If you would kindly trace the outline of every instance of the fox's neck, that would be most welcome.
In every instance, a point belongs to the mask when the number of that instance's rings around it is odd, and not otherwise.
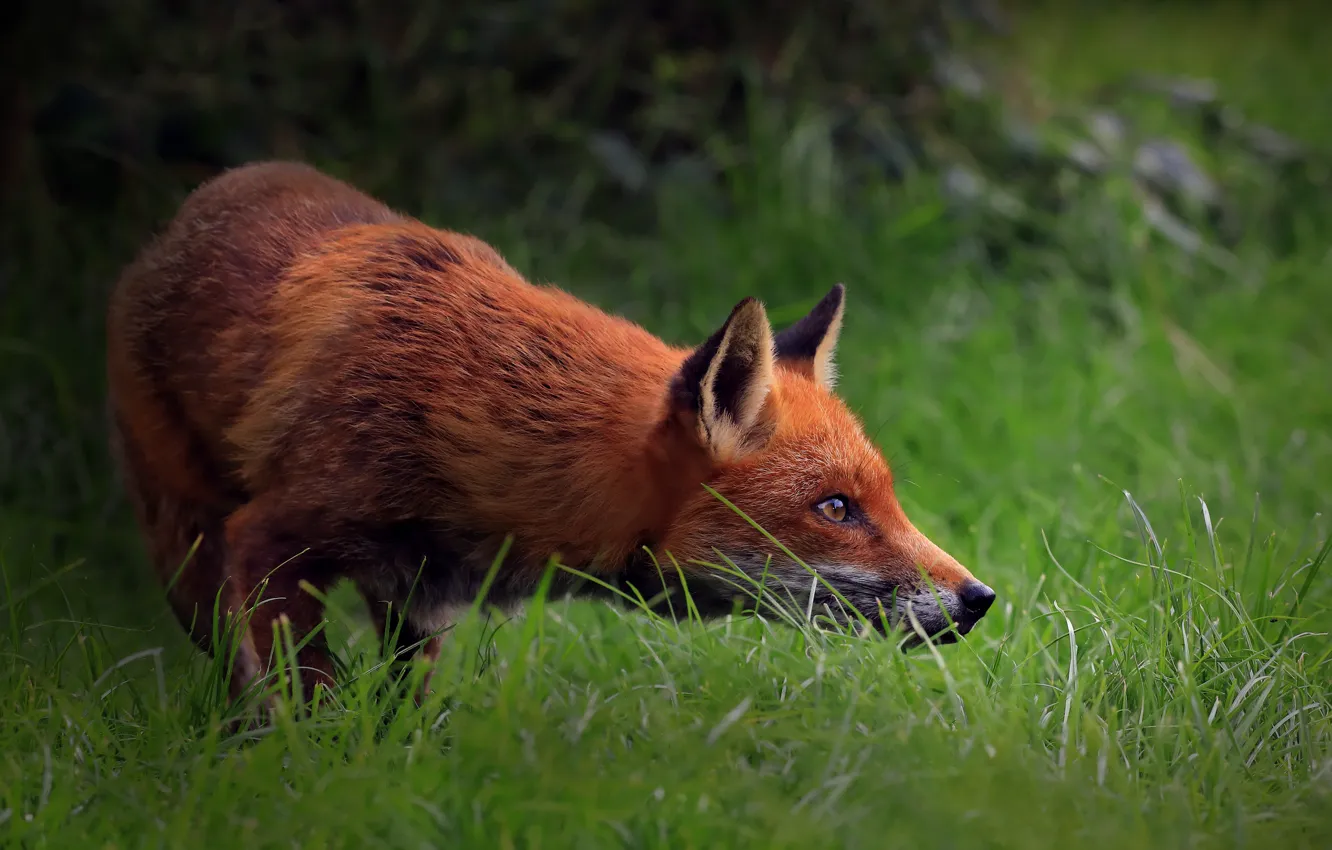
[[[585,543],[581,559],[594,562],[599,570],[616,571],[637,557],[643,547],[651,547],[663,538],[683,503],[700,489],[711,473],[712,465],[707,455],[676,421],[664,419],[642,434],[637,456],[624,458],[608,479],[584,505],[601,520],[594,527],[590,515],[580,527],[597,530]]]
[[[636,549],[662,539],[683,502],[699,491],[711,472],[711,461],[683,420],[672,412],[668,383],[683,354],[667,350],[641,352],[635,360],[583,359],[569,367],[569,382],[551,389],[526,372],[509,376],[523,383],[514,393],[515,403],[504,409],[470,404],[470,399],[455,394],[434,399],[434,429],[440,438],[440,475],[453,486],[446,502],[440,505],[445,520],[461,526],[481,527],[494,534],[513,534],[524,561],[537,562],[556,554],[562,563],[608,573],[618,570]],[[478,444],[477,433],[486,434],[484,449],[458,452],[456,446]]]

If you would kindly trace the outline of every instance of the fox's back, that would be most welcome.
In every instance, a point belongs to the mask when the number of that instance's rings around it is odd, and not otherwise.
[[[472,517],[490,516],[498,528],[517,514],[540,517],[552,538],[566,534],[570,525],[638,525],[656,509],[629,499],[619,520],[569,494],[596,492],[626,475],[625,458],[640,458],[667,409],[666,383],[685,355],[639,327],[557,289],[528,283],[487,244],[467,235],[433,228],[395,212],[351,187],[300,164],[264,163],[231,171],[194,191],[165,231],[122,276],[110,312],[110,375],[120,423],[157,448],[163,466],[214,470],[194,491],[237,500],[273,488],[315,487],[314,479],[342,481],[346,513],[384,516],[435,515],[462,504]]]
[[[108,320],[109,380],[122,417],[135,418],[139,399],[168,397],[184,423],[212,443],[237,415],[244,398],[264,370],[268,355],[269,302],[279,282],[298,258],[318,249],[335,232],[348,226],[392,222],[400,217],[386,206],[339,181],[302,164],[273,162],[251,165],[228,172],[193,191],[165,229],[123,273],[111,298]],[[160,431],[161,423],[144,427]]]
[[[268,369],[227,440],[238,448],[248,488],[260,490],[328,477],[343,481],[347,511],[405,518],[422,514],[446,518],[455,513],[489,532],[517,523],[540,523],[531,535],[549,539],[593,537],[597,528],[638,525],[657,510],[638,499],[625,499],[625,517],[611,517],[578,494],[603,492],[635,465],[666,415],[667,383],[685,355],[639,327],[557,289],[528,283],[483,241],[405,220],[345,229],[292,266],[274,291],[270,309],[272,354]]]

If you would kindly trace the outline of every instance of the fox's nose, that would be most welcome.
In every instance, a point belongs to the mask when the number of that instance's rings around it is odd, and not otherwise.
[[[978,618],[982,617],[989,610],[996,598],[995,592],[988,586],[973,579],[968,579],[960,589],[959,596],[968,613]]]

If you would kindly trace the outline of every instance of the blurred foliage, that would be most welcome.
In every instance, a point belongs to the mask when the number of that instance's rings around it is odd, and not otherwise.
[[[6,105],[11,114],[35,129],[45,182],[57,197],[80,203],[107,205],[146,162],[184,172],[209,171],[267,154],[361,164],[361,180],[386,191],[446,183],[457,173],[506,178],[504,189],[521,189],[557,164],[572,165],[589,155],[608,165],[627,188],[641,188],[651,168],[706,152],[708,166],[724,165],[747,121],[745,91],[751,82],[773,97],[857,108],[873,98],[898,111],[926,84],[927,53],[949,39],[950,4],[912,0],[897,3],[845,2],[818,7],[796,2],[767,3],[764,8],[689,0],[624,4],[579,0],[489,0],[443,4],[392,4],[347,0],[242,0],[232,3],[75,0],[64,4],[27,4],[11,32],[9,64],[22,70],[23,83]]]
[[[1234,268],[1233,247],[1252,238],[1279,252],[1327,218],[1328,158],[1271,128],[1250,123],[1205,81],[1135,77],[1111,82],[1086,103],[1055,103],[1034,94],[1017,61],[986,59],[985,44],[1017,25],[983,0],[748,4],[721,4],[690,0],[622,4],[583,0],[462,0],[449,4],[391,4],[366,0],[239,0],[228,5],[197,0],[73,0],[65,3],[24,3],[8,31],[0,109],[7,135],[0,145],[0,189],[27,202],[35,192],[63,206],[105,212],[153,192],[171,194],[229,166],[270,155],[311,160],[402,207],[425,215],[463,208],[483,217],[530,201],[535,186],[549,187],[544,202],[574,216],[613,217],[622,228],[645,222],[651,206],[627,203],[667,184],[711,185],[757,155],[752,139],[758,116],[780,115],[787,142],[779,157],[796,160],[835,197],[866,182],[936,174],[954,213],[972,224],[974,258],[1004,263],[1015,245],[1068,246],[1071,229],[1117,245],[1157,237],[1220,267]],[[1060,260],[1093,281],[1114,273],[1094,251]],[[1162,111],[1129,102],[1145,94],[1167,107]]]

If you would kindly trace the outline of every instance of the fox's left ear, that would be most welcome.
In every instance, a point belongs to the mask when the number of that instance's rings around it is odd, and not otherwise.
[[[699,443],[717,461],[732,462],[761,447],[770,435],[771,423],[764,415],[764,405],[773,380],[774,352],[773,336],[763,305],[754,298],[746,298],[737,304],[725,323],[687,357],[671,381],[670,394],[677,415],[681,415]]]
[[[803,372],[831,391],[835,386],[837,379],[834,355],[843,320],[845,286],[839,282],[817,303],[807,315],[774,336],[777,359],[782,364]]]

